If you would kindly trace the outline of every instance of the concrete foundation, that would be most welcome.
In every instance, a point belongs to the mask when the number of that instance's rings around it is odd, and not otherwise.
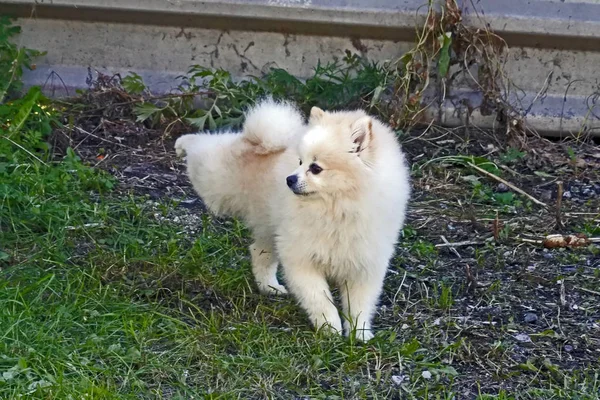
[[[426,9],[425,0],[238,0],[0,0],[0,13],[17,15],[23,32],[19,39],[20,45],[47,51],[36,70],[26,75],[27,85],[41,84],[53,96],[72,95],[76,88],[85,88],[87,78],[97,70],[108,74],[134,71],[142,76],[154,92],[167,91],[175,86],[176,78],[194,64],[228,69],[236,76],[259,75],[274,66],[283,68],[300,77],[309,76],[317,61],[326,62],[343,55],[348,50],[378,61],[397,58],[413,46],[415,27],[423,22]],[[486,23],[510,45],[505,71],[519,90],[515,98],[528,113],[527,122],[533,129],[551,134],[597,133],[600,126],[600,112],[596,106],[600,83],[600,3],[593,1],[555,0],[461,0],[466,23],[478,26]],[[454,86],[454,96],[443,103],[441,113],[434,109],[431,114],[447,125],[461,124],[464,120],[457,112],[458,96],[478,98],[467,81]],[[470,121],[484,127],[494,126],[495,118],[476,115]]]

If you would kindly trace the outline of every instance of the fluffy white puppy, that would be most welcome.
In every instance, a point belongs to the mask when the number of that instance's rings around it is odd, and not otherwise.
[[[252,231],[254,242],[250,247],[253,272],[259,289],[264,293],[287,293],[276,277],[277,266],[281,262],[287,287],[298,300],[315,326],[342,332],[342,322],[330,291],[328,280],[339,287],[342,303],[343,329],[346,336],[355,332],[358,338],[366,341],[373,337],[371,323],[382,288],[385,275],[404,221],[410,193],[409,170],[394,132],[381,122],[362,111],[326,112],[316,107],[312,109],[308,125],[304,124],[302,116],[293,105],[266,100],[248,111],[242,133],[183,135],[175,144],[178,155],[187,154],[188,175],[195,189],[210,210],[217,214],[237,217],[243,220]]]

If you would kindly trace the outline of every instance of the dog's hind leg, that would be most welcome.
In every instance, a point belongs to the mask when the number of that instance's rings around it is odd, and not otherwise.
[[[274,247],[272,241],[267,239],[258,239],[250,246],[250,250],[252,261],[252,270],[258,287],[261,293],[266,294],[272,294],[283,295],[287,293],[286,288],[280,284],[276,276],[278,265],[278,260],[275,254]]]

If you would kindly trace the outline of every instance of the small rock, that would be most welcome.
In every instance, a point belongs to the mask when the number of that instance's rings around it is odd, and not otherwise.
[[[552,199],[552,191],[550,190],[541,190],[540,193],[540,198],[547,201]]]
[[[180,206],[184,207],[185,208],[191,208],[197,203],[198,199],[197,198],[193,198],[191,199],[187,199],[180,202]]]
[[[426,370],[422,372],[422,376],[423,378],[428,380],[431,379],[432,375],[430,371],[429,371]]]
[[[162,174],[163,178],[164,178],[168,180],[175,181],[177,180],[177,176],[176,175],[168,174]]]
[[[507,185],[503,183],[499,183],[496,188],[496,192],[501,193],[508,192],[510,190],[508,186]]]
[[[564,350],[569,353],[573,351],[573,346],[567,344],[567,345],[564,346]]]
[[[572,196],[570,191],[567,191],[563,192],[563,198],[570,199]]]
[[[580,188],[577,186],[571,186],[570,188],[570,192],[572,192],[574,194],[579,194],[580,192]]]
[[[527,334],[523,333],[521,333],[514,336],[516,340],[517,340],[520,342],[525,342],[523,343],[531,342],[531,338]]]
[[[537,322],[538,318],[538,316],[534,313],[533,313],[529,312],[531,313],[526,313],[524,319],[526,323],[533,323]]]
[[[542,256],[546,259],[550,259],[554,258],[554,257],[553,253],[552,253],[548,251],[546,250],[548,249],[544,249],[544,253],[543,251]]]
[[[131,166],[126,167],[123,171],[126,173],[130,173],[134,171],[133,170]]]
[[[398,386],[407,378],[403,375],[393,375],[392,374],[391,379],[393,383],[393,384]]]
[[[572,265],[566,265],[562,267],[563,274],[564,273],[572,273],[576,271],[577,269],[577,267]]]

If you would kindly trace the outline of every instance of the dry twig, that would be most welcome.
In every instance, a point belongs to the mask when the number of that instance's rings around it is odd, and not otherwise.
[[[468,162],[467,164],[479,172],[500,182],[504,184],[516,192],[527,197],[534,203],[547,208],[547,205],[527,193],[513,184],[501,178],[496,175],[485,170],[479,167],[472,163]]]
[[[557,192],[556,213],[556,222],[558,229],[564,229],[564,226],[561,219],[561,211],[563,192],[563,182],[558,180],[557,185]]]
[[[500,227],[499,214],[497,210],[496,211],[496,216],[492,223],[492,229],[494,240],[497,242],[499,239]]]
[[[478,285],[476,277],[474,276],[470,267],[467,263],[465,266],[465,270],[467,281],[467,291],[473,290]]]
[[[449,247],[452,252],[460,259],[462,259],[461,255],[458,252],[451,243],[447,240],[445,236],[442,235],[440,236],[446,246]]]
[[[583,287],[575,286],[575,289],[583,291],[587,293],[592,294],[599,296],[600,296],[600,292],[589,289]]]
[[[447,247],[457,247],[475,245],[481,245],[485,243],[486,242],[476,241],[465,241],[450,243],[446,241],[444,243],[440,243],[435,245],[436,248]]]

